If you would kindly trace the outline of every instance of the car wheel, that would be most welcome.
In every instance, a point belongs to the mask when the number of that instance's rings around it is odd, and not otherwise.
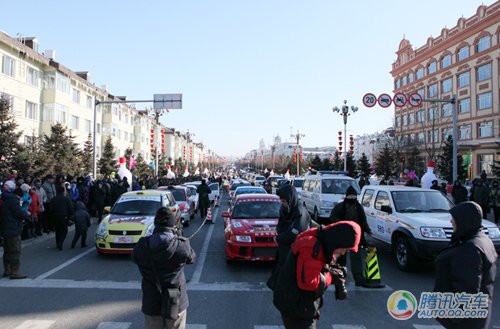
[[[394,248],[395,259],[399,268],[404,271],[410,271],[414,270],[417,264],[417,258],[407,239],[403,237],[399,237]]]

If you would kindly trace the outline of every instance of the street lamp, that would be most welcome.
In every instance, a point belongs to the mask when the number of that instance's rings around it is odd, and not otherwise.
[[[352,114],[348,112],[351,110],[354,114],[357,110],[358,112],[358,107],[353,106],[349,107],[347,104],[347,100],[344,100],[344,104],[341,109],[336,106],[332,108],[332,111],[338,113],[343,116],[344,128],[344,172],[347,172],[347,156],[346,131],[347,117]]]

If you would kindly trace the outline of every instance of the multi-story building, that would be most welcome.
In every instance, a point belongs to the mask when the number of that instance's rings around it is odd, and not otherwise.
[[[499,146],[500,138],[499,80],[500,20],[500,0],[489,6],[482,5],[478,7],[476,14],[468,18],[459,18],[455,27],[442,29],[440,35],[434,38],[429,36],[426,44],[414,50],[408,39],[401,40],[397,53],[397,59],[392,65],[391,73],[394,80],[394,93],[412,94],[419,93],[425,101],[418,107],[405,106],[395,108],[395,137],[400,141],[407,153],[416,146],[420,149],[425,157],[435,159],[448,135],[452,135],[452,103],[438,103],[425,100],[440,99],[450,100],[456,94],[456,108],[458,116],[458,129],[456,133],[459,155],[471,155],[471,177],[478,176],[483,169],[489,174]]]
[[[169,133],[163,125],[157,123],[155,118],[144,111],[138,111],[133,104],[125,104],[126,96],[112,96],[105,87],[99,88],[92,83],[88,72],[74,72],[56,61],[55,51],[49,50],[39,53],[37,38],[13,38],[0,31],[0,95],[11,100],[11,111],[22,134],[22,142],[29,143],[36,137],[50,134],[52,125],[59,123],[66,127],[76,143],[82,148],[84,144],[94,132],[94,113],[96,118],[96,144],[95,149],[98,159],[109,136],[111,137],[115,150],[116,157],[122,156],[129,147],[135,155],[141,154],[146,162],[151,162],[154,149],[170,152],[167,156],[176,159],[183,156],[181,142],[175,143],[168,139]],[[202,159],[203,147],[202,143],[193,143],[189,140],[193,155],[192,161]],[[103,102],[97,106],[94,105],[96,100]]]

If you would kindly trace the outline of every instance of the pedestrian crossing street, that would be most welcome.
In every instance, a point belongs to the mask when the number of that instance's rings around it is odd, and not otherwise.
[[[27,320],[22,323],[13,329],[50,329],[54,326],[55,328],[56,321],[50,320]],[[131,322],[101,322],[95,329],[133,329]],[[363,325],[341,324],[332,324],[331,327],[333,329],[368,329],[371,327]],[[437,325],[425,325],[413,324],[413,329],[444,329],[444,327]],[[285,329],[284,325],[254,325],[253,328],[256,329]],[[212,329],[205,324],[187,324],[185,329]]]

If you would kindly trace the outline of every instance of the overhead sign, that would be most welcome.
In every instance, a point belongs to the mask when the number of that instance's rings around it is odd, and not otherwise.
[[[378,103],[381,107],[385,108],[389,107],[392,103],[392,99],[390,95],[386,94],[381,94],[378,99]]]
[[[377,102],[377,98],[374,94],[370,93],[368,93],[364,95],[362,100],[363,104],[367,107],[373,107]]]
[[[154,110],[171,109],[182,109],[182,94],[154,94]]]
[[[408,102],[412,107],[417,107],[421,105],[423,100],[421,95],[417,93],[414,93],[410,95]]]
[[[405,94],[401,93],[396,93],[393,98],[393,103],[394,101],[395,106],[399,107],[403,107],[407,102],[407,98]]]

